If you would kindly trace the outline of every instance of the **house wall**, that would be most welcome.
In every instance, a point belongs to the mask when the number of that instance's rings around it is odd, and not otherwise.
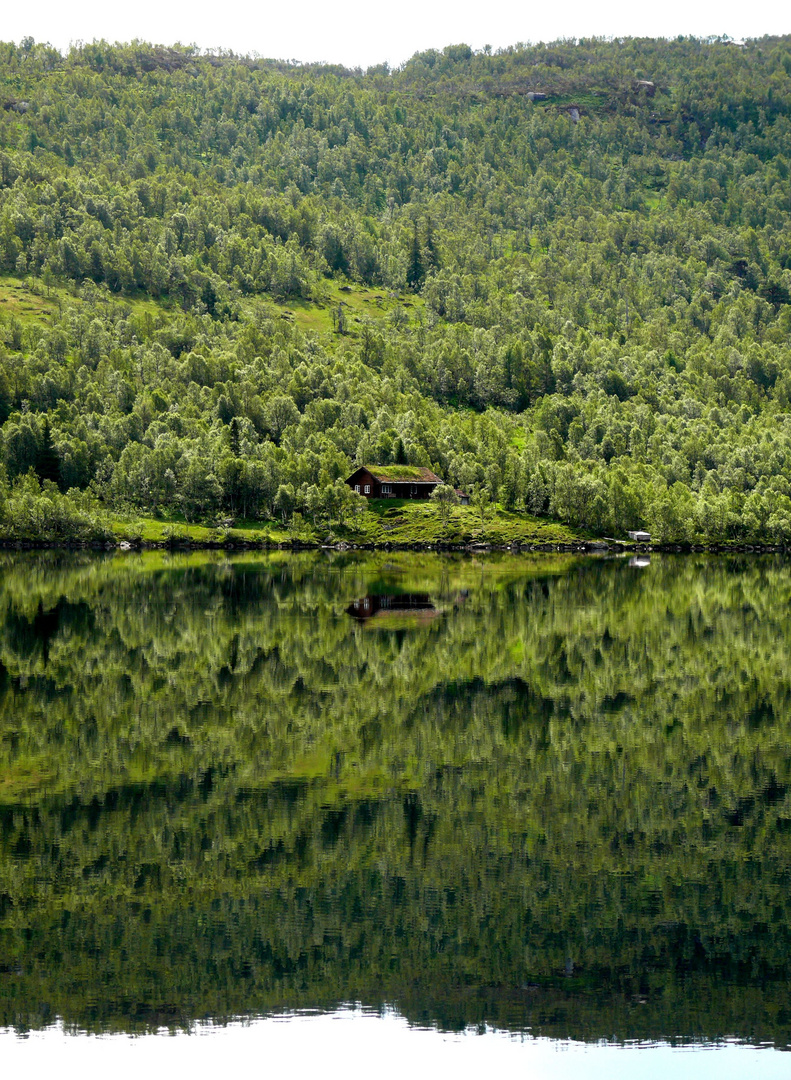
[[[428,499],[436,484],[413,484],[409,482],[379,482],[368,470],[360,468],[346,481],[352,489],[359,487],[359,493],[370,498]],[[383,486],[392,489],[388,492],[383,492]],[[366,485],[370,490],[366,492]]]
[[[435,485],[419,484],[415,485],[407,483],[394,483],[390,485],[393,489],[392,497],[407,499],[428,499]]]
[[[377,498],[381,497],[381,486],[368,470],[360,469],[350,477],[347,482],[353,490],[359,485],[359,493],[369,498]],[[364,490],[368,485],[369,491]]]

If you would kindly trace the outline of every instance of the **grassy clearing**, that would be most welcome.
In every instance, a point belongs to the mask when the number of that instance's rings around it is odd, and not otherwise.
[[[5,315],[17,320],[21,325],[46,324],[68,307],[106,309],[112,305],[118,305],[138,315],[147,313],[154,317],[169,311],[167,303],[161,304],[145,296],[133,297],[111,293],[107,290],[94,287],[92,282],[87,282],[83,288],[75,286],[66,287],[61,284],[46,286],[41,280],[4,275],[0,277],[0,316]]]
[[[110,522],[110,526],[117,539],[137,543],[152,544],[175,543],[206,544],[221,543],[229,539],[254,543],[266,544],[288,542],[294,534],[275,521],[236,521],[233,528],[226,528],[221,524],[189,523],[181,515],[171,515],[163,518],[141,516],[113,517]]]
[[[208,543],[216,538],[218,530],[210,526],[191,524],[181,521],[143,517],[136,517],[127,519],[113,517],[110,523],[113,533],[121,540],[148,543],[162,543],[173,537],[194,543]]]
[[[334,316],[339,306],[343,307],[347,325],[346,333],[354,337],[365,322],[381,320],[399,310],[408,318],[413,317],[415,313],[423,307],[422,299],[411,294],[393,296],[383,289],[374,289],[337,281],[327,281],[312,300],[292,300],[277,307],[282,315],[296,324],[302,330],[328,334],[336,331]]]
[[[346,335],[353,337],[358,335],[364,323],[381,321],[389,316],[411,319],[425,306],[422,299],[411,294],[395,296],[382,289],[371,289],[338,281],[326,281],[312,300],[293,300],[280,304],[271,304],[272,310],[304,331],[326,334],[338,333],[334,317],[339,307],[343,307],[346,323]],[[175,306],[166,299],[160,303],[145,296],[133,297],[111,293],[88,282],[83,288],[58,285],[45,286],[42,280],[5,275],[0,278],[0,314],[15,318],[22,325],[47,323],[67,306],[105,308],[113,304],[126,308],[136,315],[148,314],[154,317],[168,313]]]
[[[606,103],[603,94],[588,90],[574,93],[558,94],[549,94],[545,100],[535,104],[546,107],[550,106],[573,107],[583,108],[589,110],[598,110],[603,108]]]
[[[61,309],[64,297],[69,295],[66,289],[51,289],[49,295],[45,295],[46,290],[41,286],[41,292],[33,291],[31,284],[19,278],[4,276],[0,278],[0,314],[17,319],[21,324],[46,323],[50,317]]]
[[[479,510],[470,506],[456,506],[451,509],[447,522],[443,522],[437,507],[428,501],[388,500],[370,500],[368,512],[361,517],[349,534],[366,542],[379,543],[482,543],[504,544],[516,542],[525,543],[569,543],[585,539],[586,535],[557,522],[505,510],[500,507],[490,507],[482,521]]]
[[[589,539],[591,535],[570,528],[558,522],[490,507],[483,520],[475,507],[453,506],[447,521],[443,521],[437,507],[429,501],[387,500],[369,500],[367,511],[351,522],[341,525],[298,520],[287,525],[275,520],[236,520],[231,528],[218,525],[189,523],[177,515],[164,519],[148,517],[112,518],[111,527],[118,539],[149,544],[180,543],[200,544],[221,543],[279,544],[294,541],[313,543],[336,543],[342,541],[380,546],[386,544],[488,543],[500,545],[513,543],[564,544]]]

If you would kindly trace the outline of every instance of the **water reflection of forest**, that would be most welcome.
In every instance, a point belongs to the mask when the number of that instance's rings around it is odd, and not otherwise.
[[[497,557],[482,561],[430,556],[269,556],[4,556],[0,581],[0,1024],[38,1026],[59,1015],[78,1026],[128,1029],[351,1000],[396,1003],[410,1018],[452,1027],[483,1022],[559,1035],[636,1038],[732,1035],[790,1043],[791,772],[788,649],[791,570],[780,561],[654,558],[636,574],[626,560]],[[411,630],[371,635],[366,629],[388,611],[400,619],[440,612]],[[365,597],[379,606],[363,619],[352,610]]]

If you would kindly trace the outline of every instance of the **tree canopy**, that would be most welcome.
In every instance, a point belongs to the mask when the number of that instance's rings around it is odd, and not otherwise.
[[[430,466],[454,487],[488,486],[495,501],[607,534],[645,525],[659,540],[791,540],[791,201],[791,37],[773,37],[738,45],[723,39],[584,41],[476,52],[462,46],[418,54],[397,71],[292,65],[186,49],[93,42],[62,55],[44,44],[0,45],[0,427],[5,494],[19,483],[54,483],[83,515],[99,511],[180,512],[189,518],[313,516],[339,478],[363,461]],[[13,518],[23,493],[4,511]]]

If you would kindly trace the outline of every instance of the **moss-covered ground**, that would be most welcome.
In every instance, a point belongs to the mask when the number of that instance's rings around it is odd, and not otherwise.
[[[310,299],[292,299],[285,303],[269,303],[273,314],[293,323],[303,330],[324,334],[340,334],[338,319],[339,307],[343,310],[343,333],[347,336],[356,337],[366,323],[375,324],[383,319],[412,320],[424,309],[424,301],[412,293],[396,294],[383,289],[374,289],[340,280],[323,282]],[[67,287],[60,283],[46,284],[38,278],[2,275],[0,279],[0,316],[13,316],[20,324],[45,323],[68,306],[120,304],[138,314],[145,312],[155,315],[166,313],[178,304],[166,298],[159,303],[143,295],[136,297],[116,295],[89,282],[81,287]],[[249,315],[257,305],[241,303],[242,312]]]
[[[105,310],[112,305],[120,305],[138,315],[147,313],[153,316],[169,312],[174,305],[166,299],[159,303],[141,294],[135,297],[121,296],[113,293],[104,287],[96,287],[89,280],[81,287],[74,285],[67,287],[61,283],[46,284],[38,278],[1,275],[0,280],[0,319],[4,316],[14,318],[20,325],[45,324],[69,306],[82,308],[86,306]]]
[[[43,287],[33,286],[19,278],[3,276],[0,280],[0,316],[4,315],[15,319],[22,324],[45,322],[62,305],[63,299],[68,294],[66,289],[50,290],[48,295]]]
[[[375,289],[340,281],[329,281],[309,300],[290,300],[284,304],[276,305],[280,314],[303,330],[325,334],[338,333],[338,309],[342,308],[345,325],[344,332],[350,336],[355,336],[366,322],[375,322],[386,318],[413,319],[425,306],[421,298],[411,294],[396,295],[384,289]]]
[[[483,518],[478,510],[469,506],[454,506],[445,520],[431,502],[390,500],[370,500],[365,512],[344,523],[311,522],[298,517],[287,524],[272,520],[235,520],[233,524],[191,523],[178,516],[163,518],[139,517],[114,517],[110,525],[118,539],[147,544],[173,543],[206,544],[229,542],[269,545],[297,541],[305,543],[350,543],[382,545],[476,544],[560,544],[577,543],[591,538],[591,534],[572,529],[559,522],[490,507]]]
[[[382,543],[485,543],[504,544],[516,542],[525,543],[569,543],[585,539],[587,535],[555,521],[507,511],[498,506],[488,508],[483,518],[478,510],[471,506],[453,506],[444,521],[436,505],[427,501],[388,500],[370,500],[367,511],[348,529],[349,533],[367,542]]]

